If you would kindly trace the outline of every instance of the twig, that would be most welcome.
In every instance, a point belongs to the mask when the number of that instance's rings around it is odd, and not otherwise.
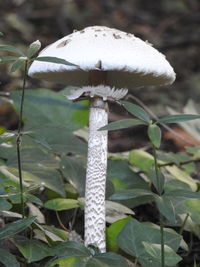
[[[167,163],[159,164],[158,165],[159,168],[167,166],[174,166],[172,165],[180,166],[185,165],[191,163],[200,162],[200,158],[196,159],[193,159],[185,161],[179,162],[178,164],[172,161]],[[145,172],[141,170],[135,173],[138,174],[138,175],[142,173],[143,173]]]
[[[185,165],[191,163],[200,162],[200,158],[196,159],[194,159],[183,161],[178,164],[177,164],[174,162],[173,161],[171,162],[160,164],[159,163],[159,167],[162,167],[174,165]]]

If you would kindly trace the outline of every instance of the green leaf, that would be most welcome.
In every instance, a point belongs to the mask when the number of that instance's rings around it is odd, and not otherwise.
[[[113,253],[109,252],[111,253],[102,253],[93,257],[89,259],[86,265],[86,267],[109,267],[113,266],[118,267],[127,267],[129,266],[126,260],[120,255]]]
[[[159,169],[156,175],[156,173],[155,168],[154,170],[153,168],[148,171],[148,178],[153,184],[157,191],[160,195],[163,193],[165,181],[165,178],[163,174]],[[157,176],[158,174],[158,178]]]
[[[147,124],[142,121],[137,119],[124,119],[126,120],[121,120],[114,122],[112,122],[105,126],[100,128],[99,131],[104,130],[109,130],[109,131],[122,129],[135,126],[141,125],[145,125]]]
[[[49,209],[55,210],[58,211],[71,209],[80,207],[79,206],[79,204],[78,200],[72,199],[66,199],[59,198],[51,200],[50,200],[45,203],[44,206],[45,207]]]
[[[86,267],[86,259],[84,258],[72,257],[68,257],[66,258],[60,258],[56,260],[55,260],[49,265],[47,266],[53,267],[57,266],[62,267]]]
[[[7,56],[3,57],[0,57],[0,65],[2,63],[13,62],[17,60],[17,57],[11,56]]]
[[[53,63],[66,65],[71,66],[76,66],[77,68],[77,65],[69,62],[61,58],[47,56],[45,57],[41,57],[33,58],[32,61],[36,61],[49,62]]]
[[[173,203],[170,198],[163,195],[164,196],[158,196],[155,198],[156,202],[156,204],[160,212],[163,216],[167,218],[168,221],[172,223],[176,223],[176,219],[175,208],[173,204]]]
[[[189,199],[184,202],[184,206],[186,209],[186,210],[192,219],[192,220],[198,224],[199,224],[200,218],[200,199]]]
[[[200,115],[186,114],[181,114],[179,115],[172,115],[166,116],[158,120],[156,123],[176,123],[188,121],[196,119],[200,119]]]
[[[113,194],[110,198],[112,200],[125,200],[130,199],[137,198],[141,196],[153,196],[153,198],[155,194],[150,191],[151,190],[139,189],[132,189],[128,190],[127,188],[127,190],[117,193]]]
[[[1,135],[6,132],[6,128],[2,127],[0,127],[0,135]]]
[[[44,125],[54,126],[58,131],[55,137],[55,131],[52,136],[50,129],[47,130],[50,131],[47,135],[58,140],[60,133],[62,134],[60,127],[65,128],[65,133],[67,130],[71,132],[80,128],[80,125],[77,119],[75,121],[73,118],[74,113],[78,111],[85,111],[86,107],[81,103],[73,103],[64,98],[65,90],[58,92],[54,92],[49,90],[43,89],[33,90],[26,90],[26,104],[24,107],[23,118],[26,122],[25,127],[32,130],[37,127],[38,129],[45,128]],[[19,112],[19,108],[21,99],[21,91],[16,91],[12,91],[11,96],[13,101],[15,109]],[[64,142],[68,143],[66,137]]]
[[[108,164],[107,177],[114,185],[115,189],[115,191],[124,190],[122,189],[141,188],[146,189],[148,188],[148,184],[137,174],[132,170],[126,160],[108,160]]]
[[[67,240],[67,239],[69,235],[70,234],[66,231],[55,227],[54,226],[42,225],[43,230],[44,228],[45,235],[49,237],[50,238],[54,241],[54,238],[53,240],[52,237],[51,233],[52,234],[55,236],[59,237],[59,239],[63,240]]]
[[[140,119],[148,124],[149,124],[151,120],[150,119],[150,118],[148,114],[144,109],[139,106],[129,102],[125,101],[120,101],[120,102],[128,112],[135,116],[139,119]]]
[[[10,203],[11,202],[9,202],[5,199],[4,198],[0,198],[0,208],[1,212],[3,209],[4,211],[9,210],[13,207],[12,206]]]
[[[161,265],[161,245],[159,244],[155,244],[147,242],[144,241],[143,244],[147,254],[155,261],[159,262]],[[165,264],[168,266],[175,266],[182,258],[178,255],[175,253],[173,249],[166,245],[164,246]]]
[[[125,226],[119,235],[117,239],[117,242],[121,249],[130,255],[131,255],[138,258],[140,257],[144,257],[148,255],[144,247],[142,242],[156,243],[159,244],[160,242],[160,229],[157,225],[146,223],[141,223],[134,219],[131,219]],[[170,247],[175,251],[177,250],[179,246],[182,239],[182,236],[175,233],[170,232],[168,229],[164,229],[165,240],[165,244]]]
[[[29,240],[28,238],[21,236],[17,236],[13,238],[13,242],[15,245],[26,259],[28,263],[38,261],[46,257],[52,256],[53,253],[50,247],[44,243],[38,240]]]
[[[31,146],[27,141],[27,137],[25,135],[22,142],[24,147],[26,143],[29,148],[25,148],[21,150],[21,156],[23,159],[23,170],[22,174],[24,178],[24,181],[29,182],[33,182],[38,185],[42,185],[52,190],[65,198],[64,184],[60,172],[58,171],[59,165],[59,161],[55,157],[55,156],[50,153],[45,152],[45,151]],[[7,162],[8,167],[7,168],[8,171],[18,177],[17,159],[16,150],[14,150],[9,158]]]
[[[54,255],[56,255],[58,257],[90,257],[91,255],[90,250],[83,245],[83,244],[72,241],[66,241],[68,242],[64,242],[60,243],[52,248]]]
[[[10,71],[11,73],[16,71],[24,66],[25,60],[26,59],[22,59],[20,58],[16,60],[11,67]]]
[[[150,124],[148,128],[148,132],[147,130],[149,138],[153,145],[157,148],[159,148],[161,143],[161,132],[160,127],[155,124]]]
[[[33,56],[40,50],[41,46],[41,44],[39,40],[38,40],[34,42],[30,44],[30,45],[27,52],[27,56],[29,59]]]
[[[17,261],[15,257],[10,253],[8,252],[9,251],[1,248],[0,249],[0,262],[6,266],[4,267],[20,267],[20,265]]]
[[[129,216],[125,218],[117,221],[110,225],[106,230],[106,236],[107,250],[110,251],[114,252],[118,252],[119,248],[119,247],[117,243],[117,237],[124,227],[128,222],[131,218],[131,216]]]
[[[34,195],[33,194],[25,193],[25,196],[26,200],[41,206],[43,206],[43,204],[41,200],[37,197]]]
[[[197,190],[197,184],[195,180],[188,174],[186,172],[175,166],[167,166],[165,167],[166,169],[172,176],[174,178],[189,185],[192,190],[195,191]]]
[[[2,239],[7,238],[16,234],[24,230],[29,226],[35,221],[36,217],[27,217],[29,218],[21,219],[12,223],[8,224],[4,227],[0,229],[0,239]]]
[[[22,51],[18,49],[13,46],[9,45],[0,45],[0,51],[6,51],[11,52],[22,56],[26,56],[25,55]]]
[[[166,196],[178,198],[188,198],[193,199],[198,198],[196,199],[200,198],[200,192],[196,192],[184,190],[180,190],[179,189],[175,190],[171,190],[165,193]]]
[[[84,196],[85,189],[85,185],[86,165],[85,158],[77,156],[76,157],[68,156],[70,157],[64,156],[61,161],[60,164],[60,168],[62,173],[64,177],[70,184],[74,186],[78,193],[82,196]]]
[[[131,150],[129,154],[129,161],[132,166],[136,167],[145,172],[149,171],[149,170],[154,164],[154,159],[152,155],[147,152],[142,150],[143,149],[133,149],[135,150]]]

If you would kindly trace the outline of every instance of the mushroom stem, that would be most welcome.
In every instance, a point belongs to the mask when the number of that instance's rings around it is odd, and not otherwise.
[[[91,100],[90,108],[89,125],[88,155],[87,160],[86,182],[85,199],[85,245],[87,246],[90,244],[97,245],[101,252],[106,252],[105,235],[105,188],[106,182],[107,160],[107,141],[108,131],[99,131],[97,130],[108,123],[108,110],[107,103],[103,101],[103,99],[99,97],[96,97]]]

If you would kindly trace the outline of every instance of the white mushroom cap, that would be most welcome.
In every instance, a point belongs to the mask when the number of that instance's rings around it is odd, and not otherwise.
[[[49,56],[61,58],[77,65],[78,67],[46,62],[34,61],[29,70],[29,75],[33,77],[75,86],[85,86],[89,85],[89,71],[96,70],[103,71],[107,71],[106,84],[112,87],[123,88],[133,88],[137,86],[152,85],[160,85],[171,84],[175,79],[175,74],[173,69],[166,59],[164,55],[159,52],[148,43],[143,41],[132,34],[102,26],[92,26],[80,31],[76,31],[69,35],[64,37],[45,48],[39,55],[39,57]]]

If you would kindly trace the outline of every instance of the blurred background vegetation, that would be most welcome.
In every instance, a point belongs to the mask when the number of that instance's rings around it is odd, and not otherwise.
[[[74,29],[78,30],[91,25],[103,25],[116,28],[125,31],[133,33],[137,36],[152,43],[158,50],[165,54],[177,74],[176,82],[171,86],[156,88],[139,88],[135,90],[135,95],[141,100],[159,116],[167,114],[166,106],[170,106],[180,111],[189,99],[193,99],[196,103],[200,102],[200,78],[199,74],[200,56],[199,50],[200,42],[200,0],[108,0],[5,0],[0,2],[0,31],[4,34],[0,40],[1,44],[9,44],[24,49],[32,42],[39,39],[44,47],[65,35],[70,34]],[[8,65],[2,64],[0,67],[0,91],[12,91],[20,88],[21,84],[21,75],[20,71],[10,75]],[[8,104],[1,100],[0,105],[0,125],[3,125],[9,129],[15,129],[17,122],[17,117]],[[46,88],[54,90],[60,90],[64,86],[47,83],[43,81],[28,79],[27,89],[36,88]],[[116,116],[116,107],[111,108],[111,120],[119,117],[121,115]],[[128,148],[130,141],[124,149]],[[114,133],[114,140],[117,133]],[[111,150],[115,150],[111,145]]]

